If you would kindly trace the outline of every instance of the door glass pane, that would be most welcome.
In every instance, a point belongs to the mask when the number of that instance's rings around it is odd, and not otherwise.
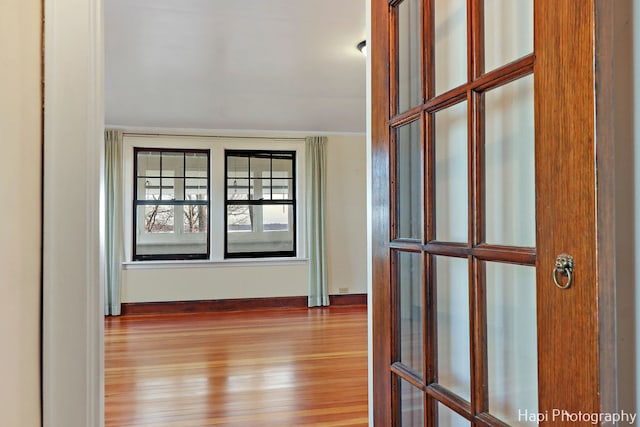
[[[466,101],[440,111],[435,114],[435,153],[436,205],[435,209],[436,217],[436,239],[440,241],[467,242],[468,238],[468,201],[467,154],[467,105]]]
[[[485,93],[486,129],[485,154],[486,212],[486,242],[498,244],[535,247],[535,210],[534,125],[534,101],[533,76],[530,75]]]
[[[435,0],[435,84],[436,94],[440,94],[467,82],[467,21],[466,0]]]
[[[400,425],[404,427],[409,427],[424,426],[424,413],[423,392],[404,380],[400,378],[400,397],[399,401],[400,407]]]
[[[420,130],[420,121],[416,121],[409,124],[402,126],[396,130],[396,175],[397,186],[396,190],[397,198],[396,203],[397,207],[396,230],[397,238],[421,239],[423,226],[422,217],[423,206],[422,183],[422,164]]]
[[[468,261],[464,258],[454,258],[437,256],[436,261],[437,324],[437,345],[438,383],[469,401],[470,397],[470,336],[469,313],[469,289],[468,282],[469,274]]]
[[[490,71],[533,52],[533,0],[484,0],[485,54],[485,70]]]
[[[404,252],[398,252],[397,260],[398,280],[398,294],[400,310],[399,314],[400,342],[400,362],[413,370],[421,376],[423,375],[423,300],[423,288],[422,283],[423,273],[420,253]]]
[[[486,263],[487,335],[489,390],[489,412],[511,425],[538,425],[523,418],[522,413],[534,414],[538,412],[537,361],[536,284],[536,268],[500,263]]]
[[[438,427],[470,427],[470,422],[466,419],[439,402],[438,404]]]
[[[420,34],[421,30],[420,21],[420,0],[404,0],[398,7],[398,64],[397,68],[398,76],[398,108],[399,112],[405,111],[422,103],[421,67],[420,54]]]

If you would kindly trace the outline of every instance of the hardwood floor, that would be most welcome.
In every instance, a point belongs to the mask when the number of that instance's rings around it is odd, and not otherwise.
[[[300,426],[367,426],[367,325],[366,306],[306,309],[292,309],[257,311],[110,317],[105,320],[105,427],[146,426],[190,427],[195,426],[283,427]]]

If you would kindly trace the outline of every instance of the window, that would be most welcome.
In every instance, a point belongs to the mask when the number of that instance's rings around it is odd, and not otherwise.
[[[124,194],[129,202],[125,207],[125,257],[128,263],[143,265],[145,261],[178,261],[175,265],[188,265],[193,260],[215,263],[243,259],[247,261],[272,262],[268,258],[282,258],[285,263],[305,254],[306,235],[305,202],[305,163],[298,160],[305,158],[304,139],[288,138],[225,136],[126,134],[124,138]]]
[[[207,259],[209,255],[209,150],[187,150],[134,148],[134,170],[136,179],[134,180],[133,221],[133,260],[164,260]]]
[[[295,151],[285,151],[225,150],[225,157],[225,258],[240,258],[282,256],[296,257],[296,232],[295,215],[296,211],[295,188]]]

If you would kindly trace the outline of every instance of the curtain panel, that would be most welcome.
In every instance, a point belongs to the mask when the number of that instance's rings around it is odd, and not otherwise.
[[[117,316],[121,314],[121,288],[122,264],[124,256],[123,227],[124,208],[123,191],[123,132],[118,130],[105,130],[105,240],[106,246],[105,251],[106,255],[105,268],[105,315]]]
[[[327,137],[314,136],[305,138],[306,164],[307,224],[308,233],[309,285],[308,307],[329,306],[329,297],[327,285],[326,260],[325,223],[326,165],[326,145]]]

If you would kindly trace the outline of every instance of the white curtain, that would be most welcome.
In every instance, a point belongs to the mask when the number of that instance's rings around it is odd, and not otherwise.
[[[308,306],[329,306],[326,272],[325,237],[325,209],[326,141],[327,137],[306,137],[306,178],[308,241],[309,273],[309,289]]]
[[[121,273],[123,258],[123,217],[124,213],[123,188],[123,132],[116,130],[105,130],[105,137],[105,225],[106,254],[105,291],[105,315],[119,316],[121,312],[121,301],[120,297],[121,283]]]

